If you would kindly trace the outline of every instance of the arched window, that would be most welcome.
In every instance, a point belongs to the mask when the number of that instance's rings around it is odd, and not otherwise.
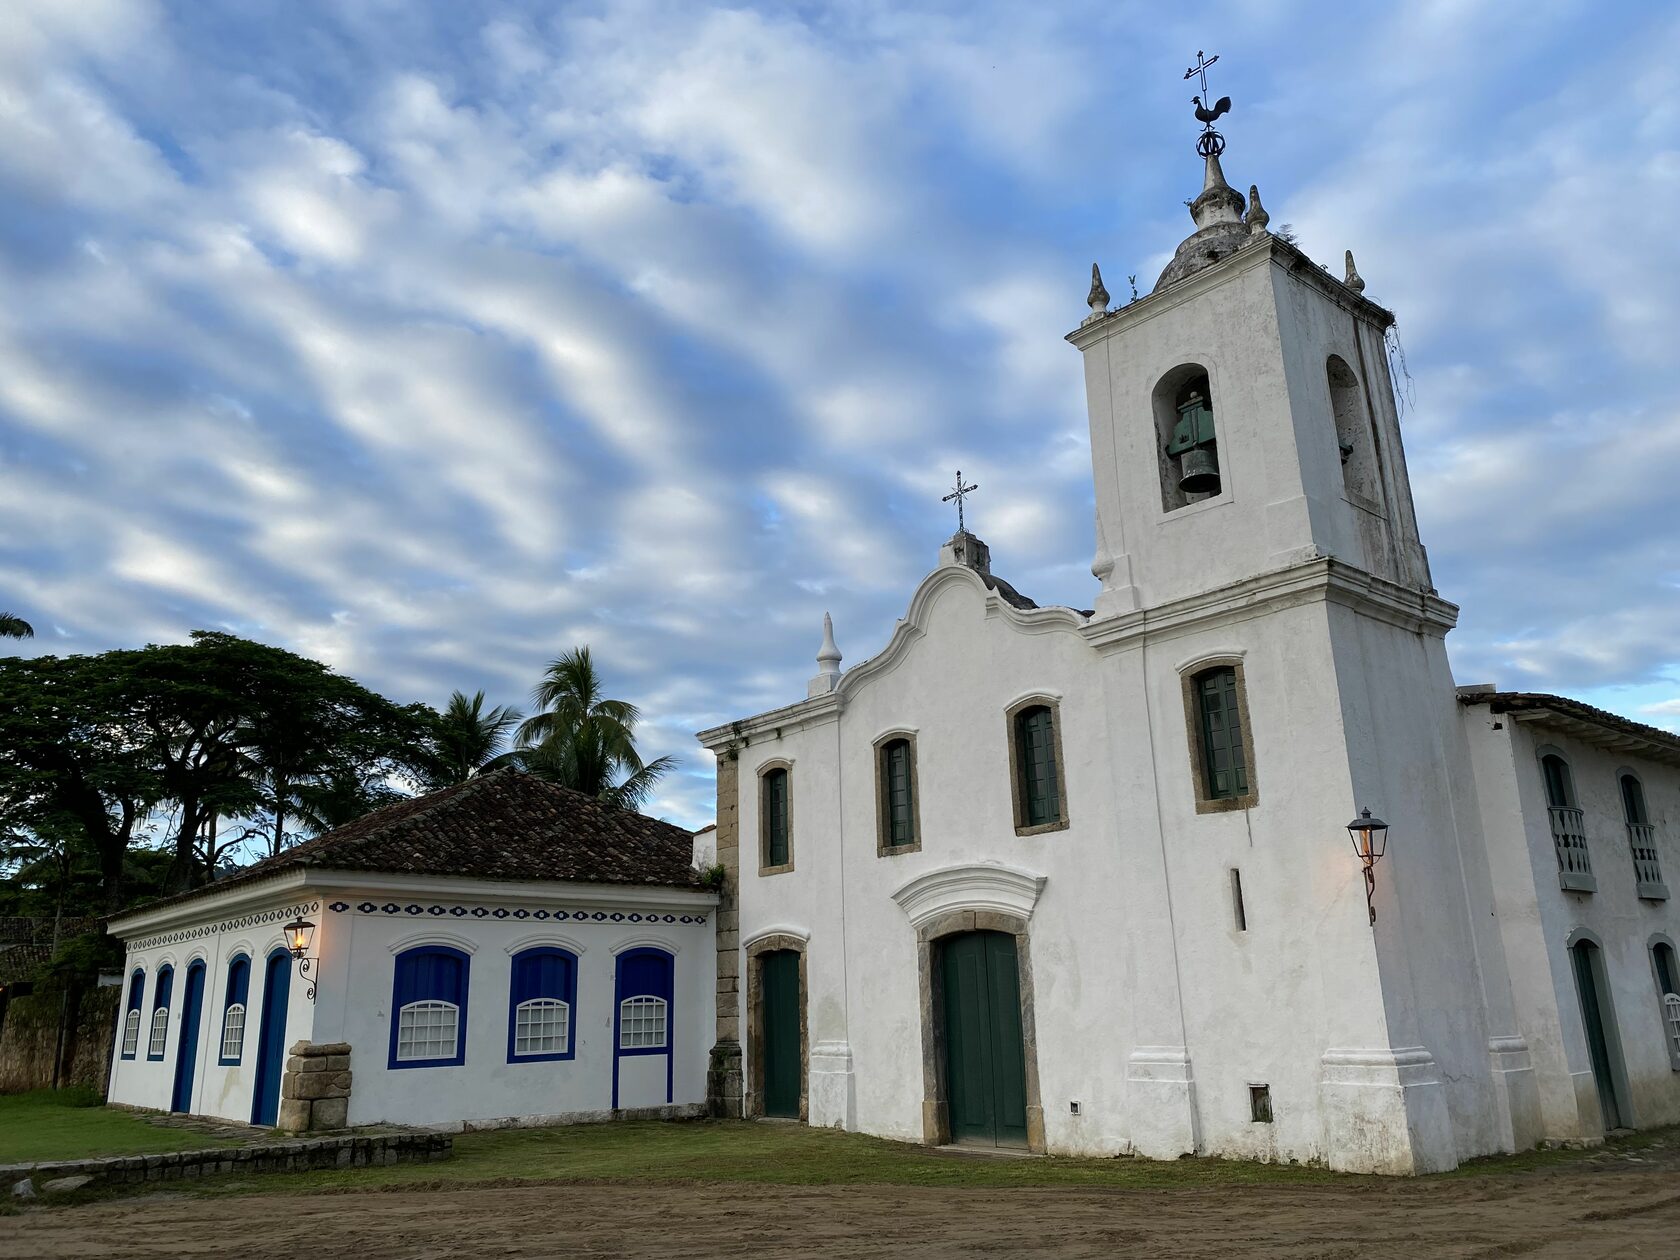
[[[1333,354],[1326,362],[1327,379],[1344,481],[1344,491],[1350,500],[1374,511],[1380,510],[1376,469],[1371,433],[1359,380],[1347,363]]]
[[[1667,890],[1662,877],[1654,827],[1648,818],[1642,784],[1633,773],[1624,772],[1619,779],[1625,821],[1636,878],[1638,896],[1651,900],[1667,899]]]
[[[671,1038],[670,1007],[673,994],[674,960],[670,954],[655,948],[638,948],[619,955],[617,962],[617,1045],[619,1055],[661,1053],[669,1051]]]
[[[761,852],[760,874],[770,874],[791,869],[793,862],[791,843],[791,771],[786,765],[772,765],[762,771],[760,776]]]
[[[1203,670],[1192,677],[1191,684],[1201,791],[1200,800],[1207,802],[1240,802],[1251,795],[1246,716],[1239,673],[1235,665],[1220,665]]]
[[[1169,512],[1220,493],[1223,487],[1213,396],[1207,370],[1189,363],[1173,370],[1161,379],[1154,392],[1153,401],[1161,459],[1163,509]]]
[[[881,742],[877,750],[878,812],[879,822],[878,853],[909,851],[919,846],[915,793],[915,750],[911,739],[906,736],[893,736]]]
[[[1066,827],[1065,790],[1061,762],[1061,746],[1055,706],[1039,701],[1029,701],[1012,710],[1009,716],[1009,740],[1012,762],[1012,789],[1017,834]]]
[[[245,1029],[250,973],[250,961],[247,955],[239,953],[229,961],[224,997],[224,1013],[222,1025],[219,1059],[220,1065],[237,1065],[242,1061],[243,1041]]]
[[[1680,964],[1672,945],[1660,939],[1651,946],[1653,968],[1656,979],[1666,1045],[1672,1068],[1680,1072]]]
[[[166,1045],[173,976],[173,967],[166,965],[158,969],[151,1020],[147,1056],[147,1060],[160,1060],[164,1057]]]
[[[133,1059],[137,1056],[145,976],[143,968],[136,968],[131,975],[124,1022],[121,1055],[123,1059]]]
[[[569,1059],[575,1057],[572,1029],[575,1000],[577,959],[574,954],[560,947],[538,946],[514,954],[511,971],[508,1062]]]
[[[1569,764],[1557,753],[1545,753],[1540,760],[1550,822],[1559,868],[1561,887],[1567,890],[1591,892],[1596,890],[1596,880],[1592,873],[1582,810],[1578,807]]]
[[[469,959],[465,951],[441,945],[424,945],[404,951],[396,956],[392,1007],[393,1011],[389,1066],[399,1068],[459,1065],[464,1062]]]

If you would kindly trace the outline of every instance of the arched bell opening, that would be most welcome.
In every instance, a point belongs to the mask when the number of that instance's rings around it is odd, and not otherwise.
[[[1160,470],[1164,510],[1169,512],[1222,493],[1223,483],[1213,395],[1207,369],[1199,364],[1183,364],[1163,376],[1154,391],[1153,406],[1161,455]]]

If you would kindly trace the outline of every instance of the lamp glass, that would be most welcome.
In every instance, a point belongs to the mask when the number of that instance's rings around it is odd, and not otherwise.
[[[1372,864],[1381,859],[1385,851],[1388,826],[1382,819],[1372,817],[1370,809],[1362,809],[1361,815],[1346,826],[1356,852],[1364,863]]]
[[[286,925],[284,929],[291,952],[297,957],[302,957],[307,951],[311,942],[315,925],[301,917]]]

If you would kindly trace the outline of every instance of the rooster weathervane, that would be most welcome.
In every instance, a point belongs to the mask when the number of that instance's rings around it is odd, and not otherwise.
[[[1185,72],[1184,79],[1199,78],[1201,94],[1192,97],[1196,118],[1205,125],[1197,143],[1197,152],[1204,157],[1216,157],[1224,151],[1226,141],[1213,125],[1218,118],[1230,110],[1231,102],[1229,96],[1222,97],[1210,107],[1204,105],[1204,98],[1207,94],[1206,70],[1219,60],[1218,54],[1206,59],[1202,50],[1198,50],[1198,61]]]

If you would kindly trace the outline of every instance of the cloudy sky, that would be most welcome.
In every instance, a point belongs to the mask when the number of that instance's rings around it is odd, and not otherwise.
[[[592,644],[615,692],[645,707],[649,749],[684,758],[654,809],[691,826],[710,819],[711,764],[692,731],[803,696],[826,609],[851,663],[877,650],[954,523],[939,501],[957,466],[982,486],[969,518],[1004,574],[1039,601],[1091,605],[1092,508],[1080,362],[1061,337],[1080,320],[1093,258],[1119,300],[1132,273],[1146,289],[1190,225],[1182,201],[1200,189],[1183,68],[1201,47],[1220,54],[1214,93],[1234,96],[1225,169],[1322,261],[1353,247],[1373,298],[1395,309],[1414,391],[1405,437],[1438,587],[1464,609],[1450,645],[1459,680],[1568,692],[1646,720],[1680,728],[1680,91],[1668,52],[1680,44],[1680,12],[1671,3],[1441,0],[1407,4],[847,1],[714,7],[692,0],[505,4],[443,0],[9,0],[0,7],[0,606],[35,622],[31,651],[86,652],[224,628],[320,657],[397,699],[440,702],[456,687],[520,704],[544,661],[576,643]]]

